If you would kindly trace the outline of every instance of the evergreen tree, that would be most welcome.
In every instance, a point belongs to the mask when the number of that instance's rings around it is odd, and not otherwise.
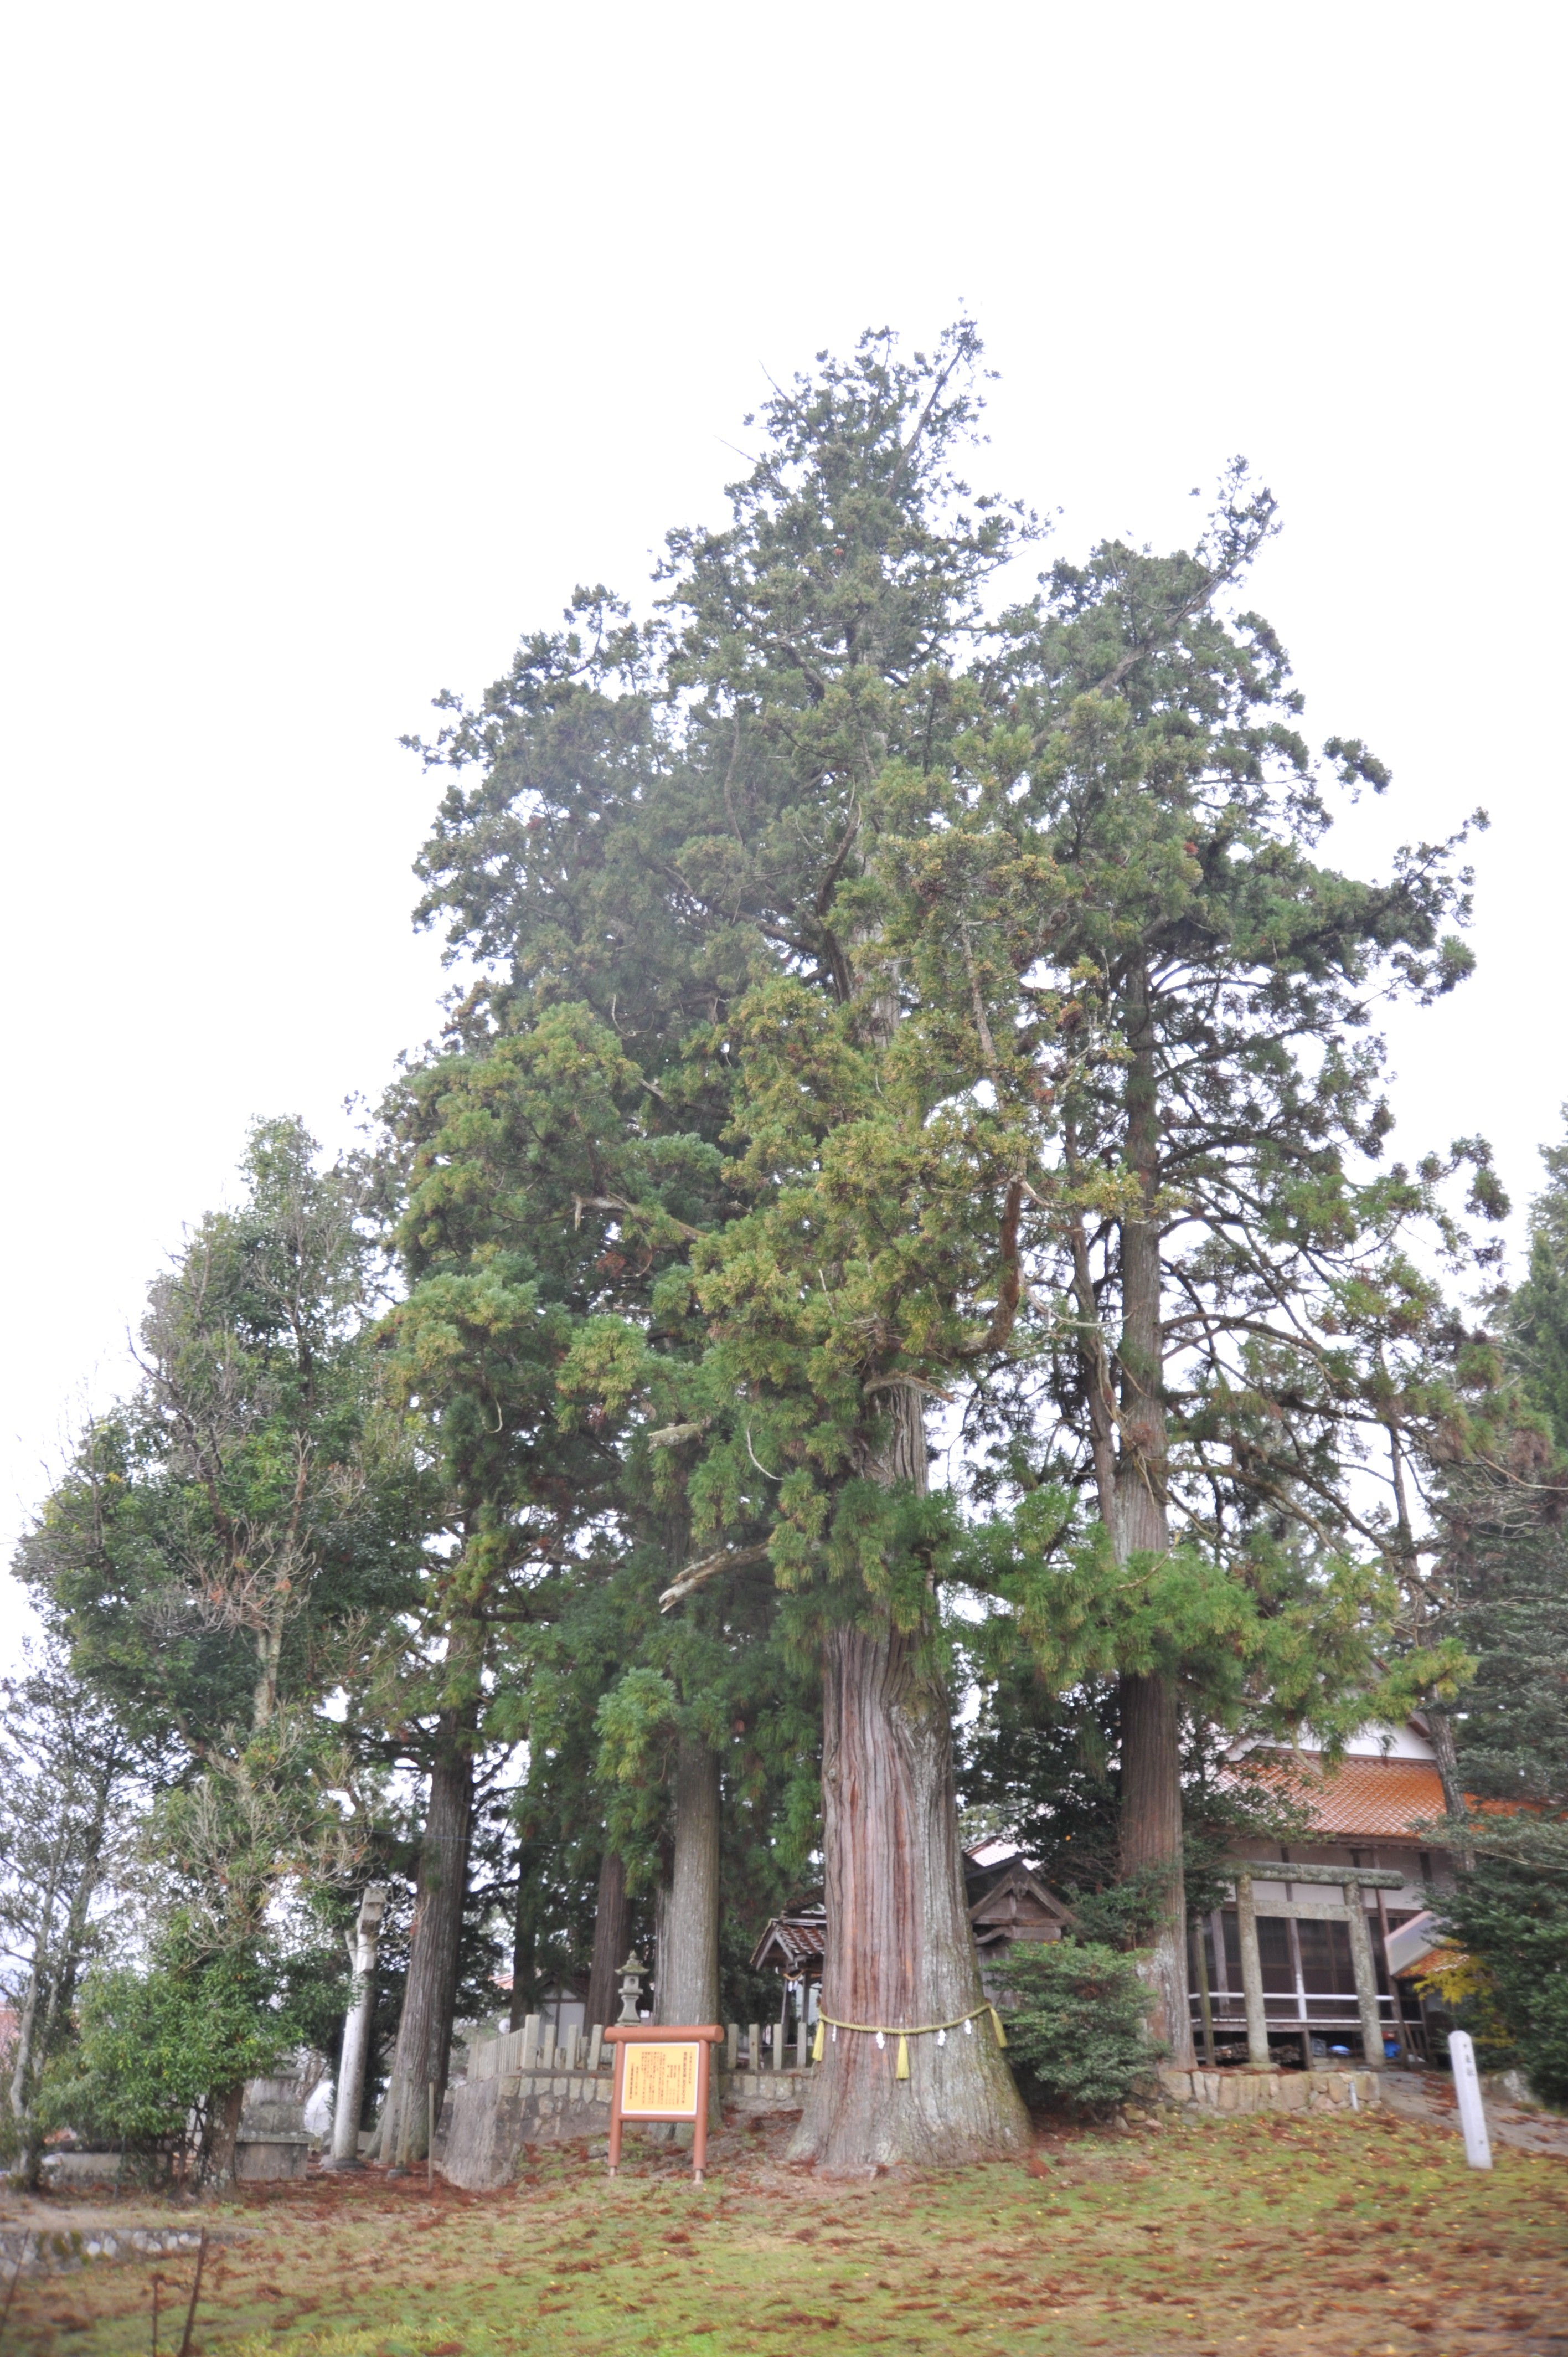
[[[366,1629],[408,1601],[417,1474],[397,1423],[381,1414],[365,1330],[374,1306],[373,1242],[362,1212],[366,1175],[349,1164],[320,1171],[317,1146],[300,1123],[258,1123],[242,1164],[241,1205],[206,1217],[151,1289],[140,1335],[142,1380],[132,1397],[91,1426],[17,1555],[16,1572],[69,1644],[72,1667],[156,1747],[173,1732],[194,1759],[226,1727],[244,1722],[259,1732],[290,1701],[308,1703],[349,1672]]]
[[[956,1841],[948,1697],[927,1584],[929,1542],[942,1517],[918,1508],[927,1473],[918,1384],[893,1334],[865,1349],[855,1322],[875,1300],[906,1323],[892,1255],[860,1286],[864,1246],[909,1233],[902,1196],[923,1158],[950,1181],[969,1149],[961,1119],[922,1142],[919,1121],[949,1089],[930,1036],[898,1052],[903,1009],[885,974],[875,804],[888,763],[941,756],[952,729],[926,673],[975,621],[978,587],[1009,552],[1012,526],[985,505],[968,516],[944,456],[970,416],[973,334],[961,329],[933,362],[898,363],[885,339],[769,406],[765,457],[735,493],[731,531],[671,536],[668,622],[616,647],[624,729],[603,708],[608,672],[598,662],[592,687],[549,687],[550,729],[541,725],[540,656],[449,732],[446,754],[486,763],[486,783],[448,803],[427,864],[461,933],[542,983],[546,957],[586,988],[600,944],[618,976],[627,970],[628,909],[643,910],[668,983],[604,1007],[668,1099],[667,1056],[710,1138],[732,1125],[753,1144],[732,1166],[728,1214],[693,1243],[687,1311],[714,1344],[684,1418],[701,1436],[689,1485],[694,1563],[673,1585],[677,1603],[750,1566],[760,1536],[788,1586],[822,1537],[814,1497],[837,1515],[847,1588],[813,1577],[801,1617],[813,1627],[829,1690],[825,1791],[829,1907],[847,1926],[833,1944],[845,2018],[896,2021],[963,2009],[978,1996]],[[822,2151],[988,2148],[1022,2132],[1004,2069],[973,2037],[955,2040],[898,2110],[844,2039],[828,2072],[841,2123],[822,2127]],[[814,1179],[822,1135],[848,1119],[859,1143],[840,1163],[840,1230],[820,1249],[777,1206]],[[954,1304],[973,1271],[934,1232],[927,1244],[950,1346],[980,1347],[993,1319],[963,1329]],[[550,765],[564,709],[586,726],[593,754],[568,791]],[[862,1701],[872,1711],[871,1754],[895,1774],[876,1803],[850,1763]],[[997,1214],[983,1173],[968,1240],[994,1268]],[[849,1928],[876,1889],[893,1899],[897,1917]],[[623,908],[604,900],[602,877],[618,858],[628,887]],[[905,1861],[888,1885],[873,1852]],[[847,1844],[838,1800],[854,1794]],[[971,1162],[955,1201],[978,1191]],[[796,1299],[798,1318],[757,1288]],[[902,1588],[896,1628],[887,1581]]]
[[[1018,1623],[1058,1684],[1120,1674],[1123,1862],[1168,1885],[1156,1978],[1172,2043],[1184,2039],[1179,1712],[1263,1698],[1282,1715],[1365,1708],[1416,1538],[1406,1496],[1409,1434],[1484,1414],[1493,1362],[1458,1368],[1439,1298],[1403,1246],[1412,1222],[1442,1220],[1443,1166],[1375,1171],[1386,1123],[1365,1011],[1390,985],[1431,996],[1464,974],[1468,958],[1444,929],[1465,908],[1447,846],[1423,846],[1374,888],[1314,864],[1326,813],[1282,651],[1264,623],[1225,607],[1274,519],[1236,473],[1199,547],[1166,559],[1111,544],[993,624],[984,591],[1033,527],[957,480],[954,454],[975,429],[978,339],[962,325],[933,357],[902,361],[885,336],[774,394],[725,528],[671,535],[661,615],[640,629],[603,591],[581,595],[562,638],[532,641],[476,715],[456,706],[434,756],[483,774],[450,789],[426,862],[428,913],[502,971],[483,997],[586,998],[650,1084],[652,1106],[727,1150],[723,1203],[669,1268],[706,1344],[685,1385],[693,1562],[672,1600],[746,1570],[759,1540],[822,1665],[830,2013],[887,2026],[955,2017],[977,1992],[957,1841],[944,1588],[964,1580]],[[869,2040],[834,2040],[796,2150],[837,2166],[1005,2147],[1021,2125],[983,2040],[916,2046],[911,2083],[896,2088]],[[928,1495],[927,1404],[937,1397],[1008,1435],[1030,1494],[983,1546],[964,1536],[952,1496]],[[1391,1435],[1388,1511],[1369,1510],[1353,1466]],[[1345,784],[1386,782],[1362,747],[1332,739],[1326,759]],[[1483,1211],[1499,1200],[1480,1148],[1458,1149]],[[625,1219],[639,1199],[595,1183],[581,1206]],[[1089,1483],[1101,1534],[1086,1533],[1073,1495]]]
[[[1541,1152],[1550,1180],[1530,1207],[1529,1273],[1508,1299],[1502,1327],[1504,1351],[1538,1431],[1520,1421],[1506,1467],[1479,1466],[1451,1488],[1450,1516],[1458,1587],[1456,1632],[1477,1663],[1463,1695],[1456,1749],[1466,1792],[1487,1798],[1517,1798],[1568,1811],[1568,1147],[1552,1146]]]
[[[143,1378],[132,1397],[91,1426],[18,1553],[17,1567],[86,1693],[100,1699],[154,1797],[138,1869],[164,1892],[163,1916],[178,1916],[181,1987],[209,1973],[272,2004],[275,1902],[285,1890],[347,1896],[385,1813],[360,1720],[366,1655],[413,1599],[420,1479],[399,1421],[383,1412],[366,1340],[374,1289],[362,1171],[349,1164],[326,1170],[301,1124],[257,1124],[244,1161],[240,1205],[205,1218],[152,1289],[141,1333]],[[244,2073],[231,2071],[209,2093],[207,2163],[221,2178],[231,2167]],[[337,1938],[317,1943],[312,1967],[340,2002],[342,1954]],[[334,1691],[347,1695],[347,1720],[323,1707]]]
[[[1440,1901],[1450,1929],[1481,1975],[1467,2018],[1495,2065],[1520,2064],[1547,2101],[1568,2104],[1568,1533],[1563,1526],[1568,1483],[1568,1152],[1557,1146],[1542,1151],[1549,1181],[1530,1207],[1529,1273],[1501,1305],[1500,1339],[1519,1404],[1508,1443],[1451,1474],[1443,1504],[1446,1546],[1434,1585],[1434,1606],[1472,1658],[1473,1674],[1442,1720],[1448,1723],[1453,1761],[1447,1797],[1453,1842],[1462,1863],[1455,1889]]]
[[[684,1558],[685,1515],[671,1451],[651,1452],[648,1434],[673,1413],[667,1372],[682,1361],[693,1320],[680,1268],[715,1193],[717,1152],[667,1113],[663,1090],[632,1060],[618,1030],[579,1002],[553,999],[545,978],[465,1010],[451,1051],[412,1071],[389,1109],[405,1170],[405,1207],[397,1236],[409,1291],[386,1323],[388,1376],[424,1422],[437,1470],[444,1531],[432,1541],[425,1603],[429,1649],[443,1649],[446,1663],[422,1710],[438,1705],[430,1766],[431,1813],[383,2150],[411,2158],[420,2147],[423,2088],[444,2083],[467,1867],[475,1758],[487,1744],[529,1745],[529,1765],[515,1803],[533,1842],[547,1824],[590,1854],[612,1855],[588,1731],[606,1684],[633,1660],[658,1594]],[[675,1824],[677,1867],[684,1835],[711,1849],[716,1761],[699,1745],[684,1784],[692,1807]],[[708,1921],[694,1933],[696,1954],[714,1953],[717,1894],[711,1874],[697,1888]],[[517,1918],[520,1961],[537,1928],[525,1907]],[[621,1961],[597,1955],[599,1990]],[[696,1995],[717,2001],[711,1972]]]
[[[1387,885],[1362,883],[1317,862],[1330,814],[1283,649],[1262,618],[1233,608],[1245,572],[1275,527],[1273,501],[1236,466],[1196,547],[1162,557],[1113,542],[1045,576],[1038,597],[1003,619],[983,706],[948,790],[947,821],[907,851],[926,952],[965,961],[996,1086],[1027,1072],[1058,1117],[1047,1170],[1028,1175],[1023,1246],[1034,1303],[1055,1323],[1036,1415],[1042,1450],[1010,1523],[1014,1597],[1053,1679],[1118,1672],[1122,1867],[1166,1879],[1166,1917],[1153,1954],[1156,2034],[1187,2053],[1180,1771],[1183,1708],[1235,1710],[1250,1690],[1282,1714],[1330,1711],[1337,1687],[1368,1700],[1377,1627],[1391,1635],[1421,1553],[1410,1491],[1416,1439],[1437,1430],[1451,1455],[1462,1426],[1487,1415],[1495,1364],[1455,1365],[1451,1320],[1409,1241],[1423,1226],[1455,1259],[1468,1248],[1443,1205],[1445,1181],[1468,1168],[1472,1209],[1489,1218],[1504,1207],[1481,1145],[1462,1140],[1447,1162],[1376,1168],[1389,1121],[1369,1010],[1391,990],[1428,1001],[1464,976],[1470,957],[1449,931],[1468,905],[1447,844],[1402,853]],[[1383,789],[1387,774],[1359,742],[1330,738],[1323,759],[1341,786]],[[1088,1481],[1103,1537],[1084,1550],[1064,1498]]]
[[[72,1677],[55,1646],[22,1677],[3,1684],[4,1732],[0,1737],[0,1991],[15,2012],[16,2036],[5,2057],[5,2116],[0,2119],[0,2138],[14,2182],[36,2190],[46,2134],[52,2124],[44,2100],[46,2076],[71,2042],[80,1983],[101,1943],[102,1903],[124,1846],[124,1821],[132,1786],[133,1748],[97,1698]]]

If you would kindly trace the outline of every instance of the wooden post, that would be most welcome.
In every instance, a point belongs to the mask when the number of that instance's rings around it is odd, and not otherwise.
[[[1215,1973],[1214,1979],[1214,1991],[1221,1999],[1219,2009],[1220,2027],[1230,2029],[1235,2027],[1231,2016],[1231,1994],[1229,1978],[1229,1968],[1225,1932],[1225,1910],[1221,1907],[1214,1910],[1208,1919],[1213,1939]]]
[[[693,2184],[700,2186],[704,2181],[709,2103],[709,2080],[714,2046],[704,2041],[698,2046],[698,2086],[696,2115],[693,2124]]]
[[[1310,2071],[1312,2062],[1311,2040],[1298,1921],[1293,1913],[1287,1920],[1287,1935],[1292,1969],[1295,1986],[1298,2019],[1301,2025],[1300,2031],[1304,2069]],[[1287,1880],[1287,1898],[1292,1887]]]
[[[1369,2070],[1380,2071],[1383,2066],[1383,2040],[1378,1987],[1359,1882],[1350,1882],[1343,1886],[1360,2021],[1364,2065]]]
[[[1247,2030],[1249,2068],[1262,2070],[1271,2067],[1266,2013],[1251,1878],[1250,1874],[1238,1871],[1236,1882],[1238,1919]]]
[[[787,2069],[787,2045],[789,2002],[789,1988],[786,1981],[777,2030],[774,2055],[774,2067],[777,2072]]]
[[[1199,1991],[1206,2062],[1210,2069],[1216,2067],[1217,2060],[1211,2000],[1207,1961],[1204,1921],[1198,1917],[1194,1924],[1197,1972]]]
[[[607,2173],[612,2179],[618,2174],[621,2150],[622,2126],[620,2098],[626,2060],[623,2047],[616,2043],[613,2052],[612,2067],[613,2071],[612,2092],[607,2158]]]
[[[179,2351],[179,2357],[190,2357],[193,2330],[200,2291],[208,2242],[208,2228],[204,2225],[200,2231],[194,2280]]]
[[[1393,2024],[1402,2060],[1408,2062],[1411,2051],[1409,2033],[1403,2014],[1402,1996],[1396,1976],[1387,1968],[1387,1949],[1390,1932],[1384,1891],[1379,1888],[1376,1897],[1380,1938],[1382,1942],[1385,1971],[1389,1985]]]

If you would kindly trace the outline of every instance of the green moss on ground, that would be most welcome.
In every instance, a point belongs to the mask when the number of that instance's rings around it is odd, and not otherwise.
[[[518,2186],[488,2197],[379,2176],[315,2179],[221,2208],[211,2222],[231,2239],[209,2258],[196,2335],[205,2357],[791,2357],[800,2351],[966,2352],[976,2357],[1521,2357],[1568,2320],[1568,2162],[1504,2150],[1489,2177],[1467,2170],[1456,2135],[1371,2114],[1358,2120],[1235,2120],[1046,2137],[1027,2167],[1009,2162],[938,2176],[826,2184],[781,2165],[782,2129],[722,2138],[707,2185],[695,2190],[671,2152],[644,2153],[617,2182],[575,2151],[541,2156]],[[101,2265],[19,2288],[6,2339],[18,2357],[146,2357],[153,2265]],[[164,2352],[177,2349],[191,2266],[161,2261]]]

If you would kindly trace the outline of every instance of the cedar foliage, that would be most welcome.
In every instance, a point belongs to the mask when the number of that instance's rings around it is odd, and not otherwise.
[[[472,708],[447,694],[425,760],[444,774],[419,911],[476,970],[443,1039],[389,1092],[377,1192],[399,1278],[392,1306],[372,1300],[365,1171],[319,1172],[297,1124],[257,1131],[242,1212],[208,1221],[151,1303],[146,1383],[90,1435],[23,1555],[86,1674],[145,1741],[177,1731],[176,1779],[217,1820],[259,1770],[275,1822],[272,1870],[328,1883],[328,1778],[349,1779],[362,1865],[378,1776],[413,1767],[427,1789],[385,2151],[415,2157],[466,1967],[506,1932],[519,1981],[589,1952],[583,1910],[607,1853],[655,1919],[682,1874],[682,1790],[721,1792],[724,1915],[766,1913],[822,1849],[838,2005],[854,2019],[948,2018],[978,1993],[957,1840],[953,1695],[974,1679],[997,1799],[1030,1782],[1063,1852],[1071,1819],[1147,1915],[1157,2028],[1185,2041],[1183,1788],[1218,1728],[1349,1726],[1452,1686],[1465,1656],[1425,1573],[1421,1513],[1435,1469],[1519,1448],[1499,1352],[1455,1321],[1426,1257],[1475,1265],[1452,1186],[1487,1220],[1504,1208],[1482,1143],[1391,1165],[1372,1005],[1390,989],[1430,1001],[1468,971],[1462,839],[1412,846],[1374,884],[1325,863],[1333,793],[1384,791],[1388,773],[1356,738],[1310,744],[1284,651],[1243,589],[1277,515],[1238,462],[1191,545],[1162,555],[1113,540],[1018,588],[1036,519],[963,479],[981,437],[982,344],[966,320],[921,354],[881,331],[771,392],[723,524],[671,533],[648,614],[588,586]],[[1004,2147],[1023,2126],[986,2041],[924,2042],[901,2093],[843,2040],[799,2149],[845,2166]],[[231,1952],[258,1932],[270,1885],[240,1835],[247,1892]],[[930,1485],[936,1410],[963,1442],[954,1480]],[[675,1949],[717,1954],[714,1922]]]
[[[1499,1306],[1501,1347],[1522,1405],[1508,1461],[1466,1467],[1447,1484],[1443,1604],[1475,1667],[1453,1710],[1457,1770],[1466,1797],[1451,1831],[1465,1865],[1440,1910],[1464,1951],[1482,1968],[1483,1985],[1463,2015],[1496,2068],[1518,2063],[1544,2099],[1568,2108],[1568,1534],[1563,1518],[1568,1476],[1568,1152],[1559,1144],[1541,1150],[1548,1181],[1530,1207],[1527,1275]]]

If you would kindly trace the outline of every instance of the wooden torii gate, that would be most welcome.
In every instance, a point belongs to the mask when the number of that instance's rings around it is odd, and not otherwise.
[[[1270,1900],[1264,1911],[1273,1918],[1345,1921],[1348,1928],[1359,2018],[1365,2069],[1380,2070],[1383,2063],[1383,2033],[1376,1971],[1360,1893],[1364,1889],[1384,1889],[1402,1887],[1407,1878],[1396,1870],[1251,1859],[1227,1862],[1234,1878],[1250,2069],[1269,2069],[1271,2065],[1267,2017],[1252,1884],[1257,1879],[1340,1889],[1341,1900]]]

